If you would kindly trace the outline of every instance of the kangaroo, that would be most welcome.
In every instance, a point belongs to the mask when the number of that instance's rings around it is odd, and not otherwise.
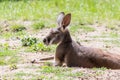
[[[120,55],[107,52],[108,51],[104,51],[100,49],[88,47],[86,47],[77,42],[73,41],[70,34],[69,30],[67,28],[70,23],[71,19],[71,14],[69,13],[65,15],[64,11],[63,13],[62,11],[58,16],[57,20],[58,26],[57,28],[51,29],[50,33],[43,39],[44,44],[47,45],[54,44],[58,44],[57,48],[56,49],[55,58],[54,56],[55,61],[54,66],[62,66],[64,62],[69,67],[78,67],[89,68],[98,67],[96,68],[104,67],[112,69],[120,69]]]

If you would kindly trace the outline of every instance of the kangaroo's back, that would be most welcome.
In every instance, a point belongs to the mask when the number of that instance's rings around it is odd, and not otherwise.
[[[91,63],[95,66],[92,67],[105,67],[115,69],[120,69],[120,55],[112,53],[106,52],[107,51],[103,51],[100,49],[92,48],[80,46],[80,54],[84,54],[85,57],[86,55],[86,57],[89,61]]]

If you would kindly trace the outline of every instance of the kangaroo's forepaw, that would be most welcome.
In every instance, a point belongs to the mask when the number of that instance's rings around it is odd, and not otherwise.
[[[56,62],[52,65],[55,66],[62,66],[62,63],[58,62]]]

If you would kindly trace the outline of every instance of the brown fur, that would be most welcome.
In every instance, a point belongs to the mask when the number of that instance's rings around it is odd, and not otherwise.
[[[100,49],[92,48],[81,46],[77,43],[73,41],[72,40],[70,37],[69,32],[66,32],[67,37],[65,39],[65,43],[64,40],[59,44],[56,50],[56,53],[55,57],[57,61],[58,59],[60,63],[58,63],[62,65],[63,61],[64,62],[68,65],[66,66],[73,67],[85,67],[89,68],[98,67],[105,67],[115,69],[120,69],[120,55],[114,54],[108,53],[110,52],[105,52]]]
[[[61,65],[65,62],[66,63],[68,67],[84,67],[84,68],[103,67],[114,69],[120,69],[120,55],[115,54],[103,51],[100,49],[95,48],[85,47],[81,45],[77,42],[73,41],[68,30],[67,28],[66,30],[66,28],[70,22],[71,16],[72,15],[67,14],[64,18],[63,15],[65,14],[61,14],[63,18],[62,21],[58,20],[59,21],[61,21],[57,23],[61,23],[60,22],[63,24],[64,22],[64,25],[62,25],[61,26],[57,28],[51,33],[43,40],[45,44],[46,44],[50,43],[51,39],[52,41],[53,39],[52,44],[56,44],[60,43],[59,44],[57,47],[55,55],[55,66],[63,66]],[[59,33],[55,35],[56,32],[60,32]],[[47,39],[49,38],[50,40]],[[67,15],[67,19],[66,17]],[[54,33],[54,37],[53,35]],[[59,39],[58,37],[59,35]],[[69,21],[66,21],[67,20]]]

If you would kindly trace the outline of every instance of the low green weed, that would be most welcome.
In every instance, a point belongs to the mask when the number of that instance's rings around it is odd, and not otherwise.
[[[18,32],[26,29],[23,25],[13,24],[15,25],[10,26],[11,30],[14,32]]]
[[[37,43],[38,39],[37,41],[37,38],[31,37],[24,37],[22,40],[21,38],[22,46],[31,46]]]
[[[32,26],[34,30],[36,30],[43,29],[45,26],[46,25],[42,22],[37,22],[32,25]]]

